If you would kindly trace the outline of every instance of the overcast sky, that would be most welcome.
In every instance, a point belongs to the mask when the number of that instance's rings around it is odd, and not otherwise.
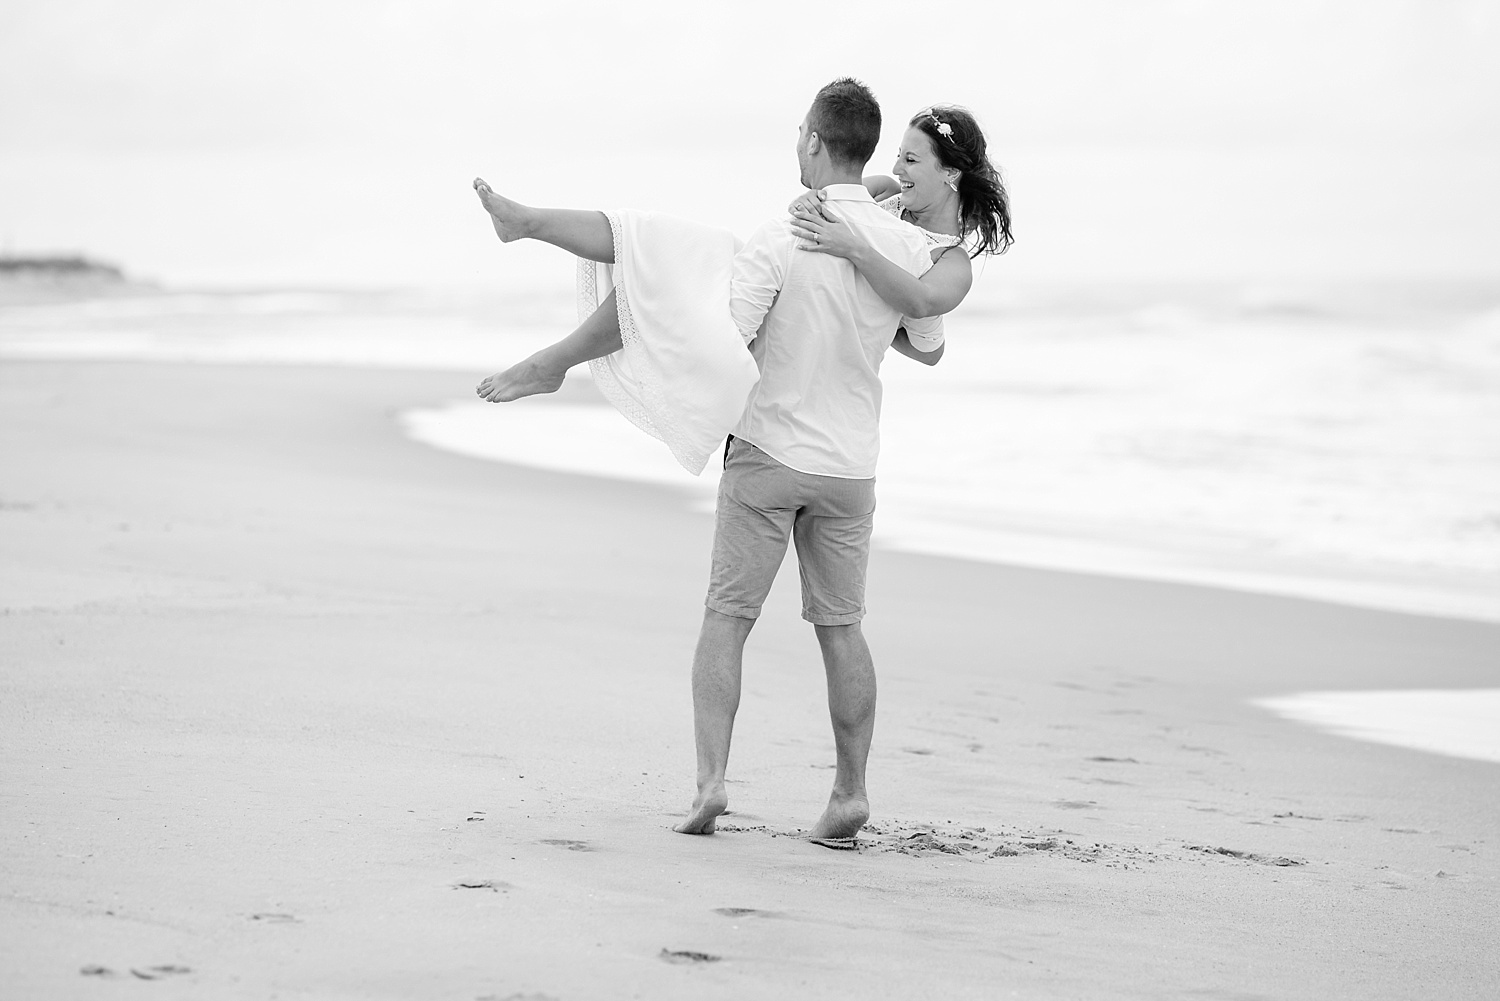
[[[520,197],[554,205],[659,207],[747,232],[796,193],[795,129],[817,87],[838,75],[869,82],[886,108],[886,136],[871,168],[887,171],[906,116],[932,102],[965,103],[979,115],[1013,191],[1019,244],[996,268],[1022,279],[1499,275],[1500,3],[1457,0],[1221,3],[1174,0],[954,4],[688,3],[280,2],[9,0],[0,9],[0,237],[12,251],[82,250],[116,261],[135,273],[174,283],[459,283],[485,281],[500,261],[556,268],[558,260],[530,250],[502,257],[467,188],[475,173]]]

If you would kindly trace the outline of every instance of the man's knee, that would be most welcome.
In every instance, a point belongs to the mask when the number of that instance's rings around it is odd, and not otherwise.
[[[835,625],[814,624],[814,628],[820,644],[826,649],[839,649],[854,645],[864,644],[861,623],[857,621],[851,623]]]
[[[756,622],[756,618],[728,614],[717,610],[711,607],[705,607],[705,613],[702,628],[703,632],[726,633],[736,634],[747,637]]]

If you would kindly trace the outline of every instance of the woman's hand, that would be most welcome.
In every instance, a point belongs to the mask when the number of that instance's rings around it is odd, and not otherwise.
[[[801,250],[828,254],[853,260],[862,253],[870,249],[870,245],[829,208],[823,206],[812,212],[795,212],[792,221],[792,231],[803,242],[798,245]]]
[[[826,199],[826,192],[822,189],[810,189],[792,202],[788,207],[788,214],[795,217],[802,213],[817,213]]]

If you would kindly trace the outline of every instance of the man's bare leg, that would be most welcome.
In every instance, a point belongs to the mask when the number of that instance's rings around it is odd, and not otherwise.
[[[673,831],[688,834],[713,834],[717,817],[724,812],[728,804],[725,777],[734,721],[740,701],[743,649],[755,620],[728,615],[706,608],[694,659],[692,680],[697,771],[697,792],[688,816]]]
[[[553,244],[579,257],[603,263],[614,263],[613,232],[607,217],[600,211],[561,209],[542,209],[526,206],[498,194],[482,179],[475,178],[473,185],[483,206],[490,215],[496,232],[502,242],[511,242],[521,239],[532,239]]]
[[[606,299],[573,333],[505,370],[483,380],[476,389],[477,395],[491,402],[508,402],[528,396],[554,392],[562,385],[567,371],[575,365],[613,353],[622,347],[615,292],[611,291]]]
[[[872,741],[876,703],[876,678],[870,652],[858,622],[846,626],[815,626],[825,664],[830,714],[836,743],[837,767],[833,789],[827,807],[810,834],[813,839],[852,838],[869,818],[869,806],[865,782],[867,758]]]

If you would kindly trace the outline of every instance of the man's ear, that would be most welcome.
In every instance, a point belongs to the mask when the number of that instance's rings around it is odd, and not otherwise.
[[[821,150],[821,139],[817,132],[810,132],[806,144],[806,152],[808,156],[816,156]]]

